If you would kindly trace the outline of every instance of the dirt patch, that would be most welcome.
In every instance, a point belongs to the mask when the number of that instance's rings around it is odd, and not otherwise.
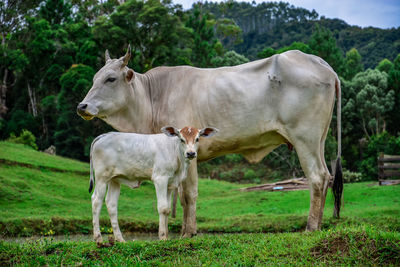
[[[69,173],[73,173],[79,175],[89,175],[89,172],[87,171],[83,171],[65,170],[52,167],[45,166],[39,165],[34,165],[27,163],[18,162],[4,159],[0,159],[0,165],[14,166],[18,166],[32,169],[41,170],[45,169],[46,170],[53,172]]]
[[[369,261],[372,265],[379,264],[399,265],[400,261],[400,242],[387,240],[383,241],[378,241],[367,236],[367,233],[357,233],[350,236],[345,234],[335,233],[335,234],[319,241],[316,246],[312,247],[310,251],[313,257],[320,261],[330,261],[341,262],[343,258],[348,258],[351,254],[351,258],[362,261]]]

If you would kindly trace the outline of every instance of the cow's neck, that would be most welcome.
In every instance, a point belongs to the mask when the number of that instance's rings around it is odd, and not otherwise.
[[[107,123],[117,130],[121,132],[131,132],[147,134],[149,133],[153,133],[152,120],[152,112],[148,82],[145,77],[141,74],[135,73],[135,79],[131,82],[130,95],[127,99],[127,103],[124,108],[116,112],[104,119],[106,123]]]

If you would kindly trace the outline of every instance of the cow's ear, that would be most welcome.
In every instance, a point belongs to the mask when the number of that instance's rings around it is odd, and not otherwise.
[[[170,126],[166,126],[161,128],[161,131],[168,136],[171,137],[179,136],[179,130],[174,127]]]
[[[216,134],[219,130],[215,128],[211,127],[208,127],[201,129],[199,133],[200,136],[203,137],[210,137]]]
[[[126,71],[126,77],[125,75],[127,82],[130,82],[133,78],[134,80],[135,75],[133,70],[132,69],[128,69],[127,73]]]

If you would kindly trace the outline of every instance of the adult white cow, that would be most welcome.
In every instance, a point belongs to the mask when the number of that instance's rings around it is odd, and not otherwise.
[[[324,159],[324,146],[332,116],[336,93],[338,100],[337,108],[338,130],[338,157],[333,190],[335,197],[335,216],[339,216],[342,185],[340,161],[341,128],[340,123],[340,82],[334,70],[322,58],[297,51],[290,51],[264,59],[232,67],[203,69],[186,66],[170,67],[157,67],[143,74],[136,73],[127,67],[131,55],[129,46],[126,55],[118,59],[111,59],[106,50],[106,64],[94,76],[92,88],[77,108],[78,114],[86,120],[98,117],[119,131],[143,133],[158,133],[162,125],[175,125],[179,128],[189,124],[199,129],[211,124],[221,130],[216,138],[201,141],[197,160],[203,161],[229,153],[240,153],[250,162],[258,162],[275,148],[282,144],[293,145],[297,152],[303,170],[310,182],[310,208],[306,230],[320,229],[330,174]],[[180,197],[184,212],[182,231],[183,237],[189,237],[196,233],[196,206],[198,178],[196,161],[189,169],[188,177],[183,183]]]
[[[118,200],[120,193],[120,183],[125,184],[132,188],[138,187],[141,181],[151,179],[155,186],[157,198],[157,205],[159,216],[159,238],[163,240],[167,239],[168,233],[168,216],[170,212],[171,198],[171,193],[180,183],[186,179],[190,161],[197,157],[198,142],[200,137],[210,137],[217,133],[217,129],[208,127],[201,130],[191,127],[186,127],[179,129],[169,126],[161,129],[165,134],[154,134],[150,135],[142,134],[112,132],[98,136],[92,143],[90,157],[90,183],[89,192],[91,192],[96,176],[96,185],[92,198],[93,230],[94,240],[98,243],[102,243],[99,221],[99,217],[103,201],[107,189],[106,204],[115,238],[118,242],[124,242],[118,223],[117,212]]]

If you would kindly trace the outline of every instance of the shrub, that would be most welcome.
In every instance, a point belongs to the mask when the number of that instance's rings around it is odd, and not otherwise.
[[[349,183],[358,182],[362,181],[362,174],[358,172],[352,172],[348,170],[344,170],[343,173],[343,178],[345,183]]]
[[[251,169],[247,169],[244,174],[244,179],[248,180],[252,180],[256,178],[258,177],[256,177],[256,173],[255,171]]]
[[[35,149],[36,151],[38,148],[36,142],[36,137],[29,131],[25,129],[21,133],[17,138],[14,133],[11,133],[9,138],[6,140],[9,142],[20,144],[23,144],[31,147]]]

